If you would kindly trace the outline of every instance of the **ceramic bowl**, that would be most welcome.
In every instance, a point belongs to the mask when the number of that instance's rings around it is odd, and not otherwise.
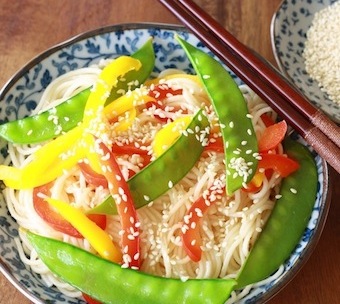
[[[273,16],[271,24],[271,36],[272,46],[277,63],[280,69],[288,78],[310,101],[314,105],[319,108],[331,118],[335,123],[340,123],[340,105],[332,101],[325,92],[321,90],[318,83],[310,77],[306,71],[303,55],[306,39],[306,34],[312,23],[315,13],[327,7],[337,0],[283,0],[277,11]]]
[[[12,120],[28,115],[31,109],[35,107],[42,91],[52,79],[68,71],[87,66],[98,61],[103,58],[115,57],[122,54],[129,54],[140,48],[149,36],[153,36],[156,55],[155,73],[167,68],[178,68],[193,72],[185,53],[174,39],[174,34],[178,33],[192,44],[205,51],[209,51],[195,36],[189,33],[182,27],[158,24],[123,24],[103,28],[82,34],[50,49],[36,57],[11,78],[0,93],[0,121],[7,119]],[[302,266],[313,250],[318,240],[324,224],[329,206],[328,195],[328,170],[324,161],[313,152],[316,160],[318,171],[318,191],[313,212],[302,238],[289,258],[284,264],[281,272],[255,285],[241,302],[253,301],[262,302],[266,301],[284,287]],[[40,277],[21,262],[15,241],[18,236],[18,225],[10,215],[3,197],[0,197],[0,244],[1,272],[6,277],[26,296],[34,303],[83,303],[83,301],[66,297],[55,288],[46,287]],[[6,155],[6,143],[1,141],[1,163]],[[233,75],[236,81],[240,84],[240,79]]]

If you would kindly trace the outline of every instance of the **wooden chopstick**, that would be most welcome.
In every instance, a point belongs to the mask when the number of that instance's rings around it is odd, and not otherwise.
[[[166,7],[188,28],[237,75],[247,84],[302,136],[314,149],[322,157],[340,174],[340,130],[338,126],[313,106],[277,71],[266,62],[260,56],[256,55],[229,33],[220,25],[190,0],[159,0]]]

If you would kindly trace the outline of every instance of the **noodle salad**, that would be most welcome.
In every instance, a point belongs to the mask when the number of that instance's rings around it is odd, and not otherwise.
[[[220,106],[216,104],[209,88],[210,75],[190,75],[182,71],[173,69],[163,70],[156,78],[140,79],[145,62],[132,56],[122,56],[115,59],[103,60],[96,65],[66,73],[55,80],[47,87],[33,116],[46,115],[46,121],[55,128],[53,137],[38,142],[34,127],[26,130],[25,140],[32,138],[32,143],[8,143],[8,165],[0,165],[0,177],[7,187],[4,191],[9,210],[20,226],[19,258],[35,272],[39,273],[48,286],[55,286],[66,296],[107,302],[105,292],[88,289],[65,279],[61,273],[55,273],[44,259],[32,234],[60,241],[57,247],[62,248],[62,243],[67,243],[124,269],[157,277],[176,279],[181,283],[201,280],[230,282],[230,292],[222,295],[226,301],[242,268],[281,194],[281,181],[299,169],[300,163],[288,156],[282,144],[287,131],[286,121],[277,121],[277,114],[246,85],[236,87],[244,101],[248,137],[237,143],[240,148],[227,152],[234,138],[238,138],[237,117],[221,122]],[[56,109],[84,90],[88,90],[83,115],[75,125],[67,130],[61,125],[72,120],[72,116],[61,115]],[[230,140],[224,137],[227,128]],[[250,156],[254,161],[245,161]],[[256,145],[250,143],[254,137]],[[232,158],[226,153],[234,153]],[[293,194],[298,190],[291,188]]]

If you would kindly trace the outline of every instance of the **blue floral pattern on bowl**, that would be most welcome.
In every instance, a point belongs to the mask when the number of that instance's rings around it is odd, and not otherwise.
[[[280,69],[305,96],[316,106],[326,113],[335,123],[340,123],[340,105],[330,100],[327,94],[320,89],[318,83],[310,78],[305,68],[304,58],[302,56],[306,39],[306,34],[312,22],[315,13],[337,1],[338,0],[283,0],[279,8],[272,18],[271,31],[272,46],[277,63]]]
[[[155,74],[166,68],[177,68],[192,72],[192,68],[184,52],[174,38],[176,32],[191,43],[207,52],[210,52],[195,36],[187,32],[183,27],[158,24],[124,24],[103,28],[82,34],[48,50],[31,61],[10,80],[0,93],[0,122],[16,119],[30,114],[30,110],[34,109],[43,91],[52,80],[68,71],[87,66],[104,58],[116,57],[123,54],[129,54],[137,50],[149,37],[153,35],[156,57]],[[0,203],[0,270],[19,290],[35,303],[85,303],[81,300],[73,299],[63,295],[55,288],[46,287],[38,275],[34,273],[21,262],[14,239],[18,237],[18,225],[10,215],[4,199],[1,194]],[[321,232],[328,208],[327,200],[328,180],[328,171],[324,161],[315,155],[317,163],[319,179],[319,189],[314,210],[303,237],[293,253],[285,264],[283,273],[278,277],[269,279],[253,288],[249,294],[241,303],[251,303],[268,299],[282,288],[299,269],[314,247]],[[0,145],[1,153],[0,157],[2,161],[6,155],[6,143],[1,140]],[[237,83],[241,84],[241,80],[232,74]]]

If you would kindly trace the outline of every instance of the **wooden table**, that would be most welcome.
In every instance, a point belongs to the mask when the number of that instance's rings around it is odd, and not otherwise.
[[[166,9],[155,0],[80,0],[76,1],[68,0],[18,0],[10,1],[0,0],[0,87],[2,87],[11,76],[30,59],[46,49],[75,35],[95,28],[119,23],[148,22],[179,23]],[[268,303],[274,304],[281,303],[340,303],[339,283],[340,277],[340,206],[339,202],[340,192],[340,176],[332,171],[332,175],[335,179],[333,186],[333,198],[327,222],[320,240],[314,252],[304,267],[286,288]],[[243,42],[251,47],[273,63],[275,63],[271,48],[269,31],[271,18],[281,0],[196,0],[200,5]],[[4,277],[0,275],[0,303],[30,303],[27,299],[16,290]]]

